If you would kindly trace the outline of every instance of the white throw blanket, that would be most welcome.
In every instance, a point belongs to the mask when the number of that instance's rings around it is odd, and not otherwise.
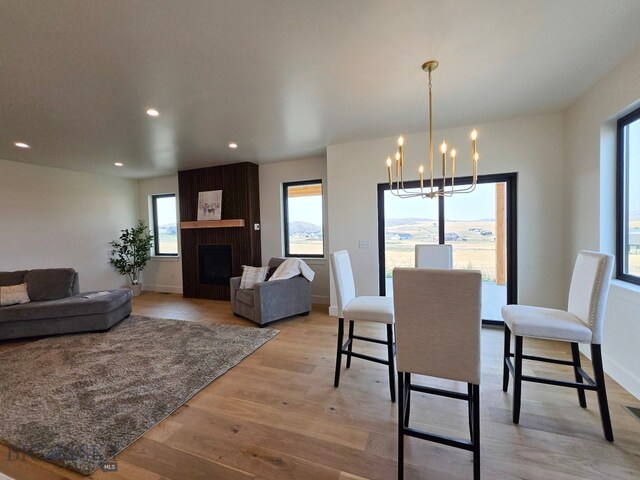
[[[304,261],[298,258],[288,258],[278,266],[274,273],[269,279],[269,281],[276,280],[288,279],[296,276],[302,274],[305,278],[311,282],[314,279],[315,273]]]

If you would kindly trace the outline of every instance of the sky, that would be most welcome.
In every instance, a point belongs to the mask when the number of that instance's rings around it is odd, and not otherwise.
[[[302,221],[322,226],[322,198],[319,194],[315,196],[297,197],[289,198],[288,203],[288,214],[290,222],[298,221]]]
[[[156,199],[157,205],[158,225],[161,226],[169,224],[176,225],[176,202],[175,197],[161,197]]]
[[[475,191],[465,194],[457,194],[445,199],[445,215],[448,220],[464,220],[495,219],[495,184],[478,184]],[[419,218],[438,219],[438,199],[423,198],[401,199],[385,191],[385,219]]]
[[[637,214],[640,213],[640,120],[637,120],[629,125],[629,205],[629,212]]]

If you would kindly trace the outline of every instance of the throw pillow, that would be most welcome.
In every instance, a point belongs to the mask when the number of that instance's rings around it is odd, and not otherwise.
[[[76,275],[76,271],[71,268],[52,268],[48,269],[34,269],[29,271],[25,274],[24,281],[28,286],[28,292],[29,296],[32,301],[44,301],[62,299],[73,295],[73,287]]]
[[[243,265],[243,271],[240,286],[241,289],[252,289],[256,283],[260,283],[264,281],[268,272],[269,268],[268,266],[262,267],[255,267]]]
[[[23,283],[18,285],[6,286],[0,287],[0,306],[8,306],[18,304],[30,303],[30,299],[27,292],[27,283]]]

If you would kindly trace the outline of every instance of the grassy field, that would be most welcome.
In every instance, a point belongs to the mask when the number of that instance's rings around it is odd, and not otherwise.
[[[322,254],[323,248],[322,240],[315,239],[295,238],[295,237],[290,239],[289,247],[291,252],[297,255],[303,254],[316,255]]]
[[[629,274],[640,276],[640,248],[637,247],[633,248],[633,246],[630,250],[629,259]],[[633,219],[629,221],[629,230],[636,230],[640,229],[640,219]]]
[[[496,276],[495,235],[495,221],[489,220],[485,221],[452,221],[446,222],[445,229],[446,233],[458,235],[458,239],[445,242],[453,245],[453,260],[454,268],[475,269],[482,270],[484,281],[495,281]],[[414,266],[414,245],[424,243],[438,243],[438,237],[437,224],[429,219],[422,221],[415,221],[409,224],[388,226],[387,232],[385,259],[385,275],[390,278],[392,269],[397,266],[410,267]],[[412,238],[393,240],[394,234],[409,234]],[[481,232],[492,232],[483,236]]]
[[[159,241],[160,251],[167,254],[178,254],[177,247],[177,235],[159,235]]]

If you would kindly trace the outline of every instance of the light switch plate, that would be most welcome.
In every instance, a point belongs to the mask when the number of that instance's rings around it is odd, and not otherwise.
[[[260,225],[259,223],[255,223],[254,226],[254,230],[259,231],[260,229]]]
[[[369,249],[370,247],[370,241],[368,240],[359,240],[358,244],[358,248],[363,249]]]

